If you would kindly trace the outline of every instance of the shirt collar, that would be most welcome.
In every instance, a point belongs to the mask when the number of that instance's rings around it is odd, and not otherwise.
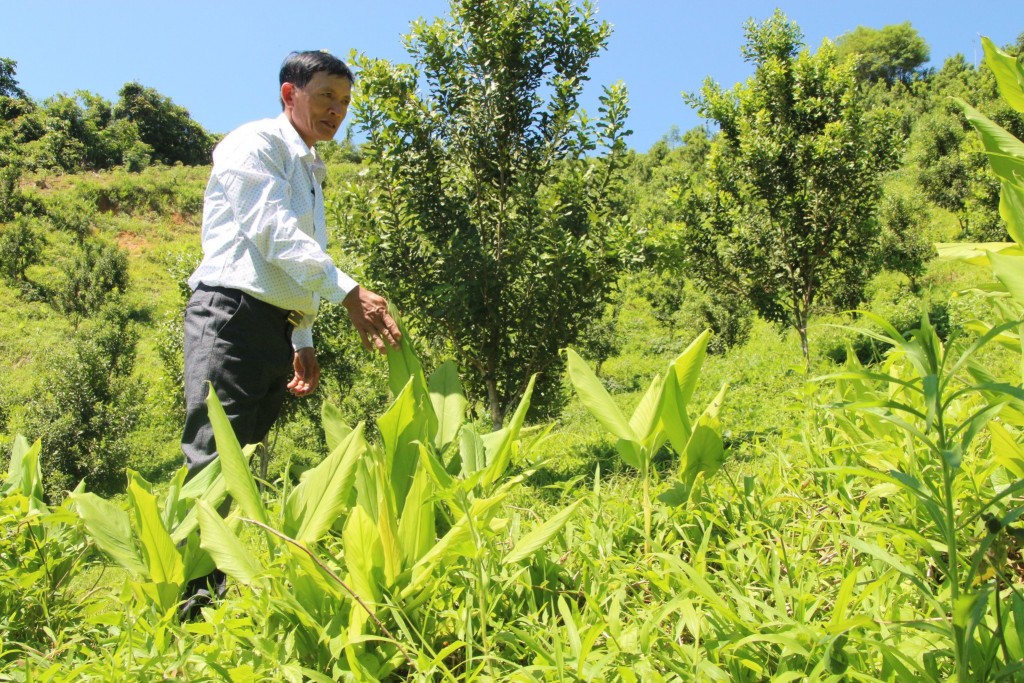
[[[316,157],[315,149],[308,147],[288,118],[286,113],[282,112],[277,118],[282,133],[282,137],[288,146],[290,152],[298,157],[306,157],[311,156]]]
[[[307,146],[288,118],[284,111],[277,118],[282,133],[282,137],[292,154],[307,161],[318,183],[323,181],[326,175],[326,167],[323,161],[317,153],[315,147]]]

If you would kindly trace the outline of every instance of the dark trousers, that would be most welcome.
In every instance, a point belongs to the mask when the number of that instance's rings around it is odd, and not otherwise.
[[[182,445],[190,478],[217,457],[212,427],[208,418],[205,401],[210,382],[241,445],[263,442],[280,412],[287,392],[285,387],[293,374],[292,326],[287,320],[288,312],[234,289],[200,285],[194,292],[186,308],[184,324],[184,382],[186,414]]]

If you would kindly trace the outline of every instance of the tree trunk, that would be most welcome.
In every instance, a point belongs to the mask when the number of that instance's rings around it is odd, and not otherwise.
[[[496,379],[489,378],[485,380],[488,397],[488,401],[492,422],[492,431],[500,430],[503,424],[504,413],[500,398],[497,389]]]
[[[811,363],[809,351],[809,346],[807,332],[807,322],[805,317],[797,321],[797,330],[799,334],[801,343],[801,347],[805,363],[805,373],[809,376],[811,372]]]

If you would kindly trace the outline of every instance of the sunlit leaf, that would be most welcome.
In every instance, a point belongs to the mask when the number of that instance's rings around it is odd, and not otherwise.
[[[196,504],[201,532],[200,539],[201,547],[209,553],[218,568],[233,578],[247,585],[252,583],[264,572],[251,550],[243,543],[214,509],[204,501],[197,499]]]
[[[995,76],[999,91],[1004,100],[1018,112],[1024,113],[1024,68],[1018,58],[1005,52],[996,46],[988,37],[982,36],[981,39],[985,55],[985,62]]]
[[[284,533],[305,544],[313,543],[329,530],[347,506],[354,483],[356,463],[364,454],[366,446],[363,436],[363,427],[361,423],[318,465],[307,473],[302,480],[289,494],[285,504]]]
[[[434,445],[440,450],[455,438],[465,418],[466,408],[468,404],[459,381],[457,367],[453,361],[445,361],[431,375],[428,381],[428,388],[433,409],[438,421],[438,428],[434,440]]]
[[[607,391],[585,361],[573,349],[566,349],[568,375],[585,407],[607,430],[620,439],[639,443],[640,440]]]
[[[334,451],[344,440],[352,430],[352,427],[345,423],[342,417],[341,411],[337,406],[330,402],[325,400],[322,405],[321,416],[327,448],[329,452]]]
[[[143,488],[135,481],[131,481],[128,490],[140,542],[149,577],[154,583],[184,584],[184,567],[182,559],[169,533],[162,523],[155,497]]]
[[[222,471],[227,489],[244,515],[266,524],[268,519],[247,459],[244,455],[224,410],[211,384],[206,401],[207,410],[213,429]]]
[[[542,548],[554,536],[559,533],[584,500],[582,497],[554,515],[549,519],[519,539],[513,548],[502,560],[502,564],[512,564],[527,558]]]
[[[149,577],[148,571],[137,549],[129,515],[126,511],[110,502],[91,493],[77,493],[72,495],[78,512],[95,544],[116,563],[138,577]]]

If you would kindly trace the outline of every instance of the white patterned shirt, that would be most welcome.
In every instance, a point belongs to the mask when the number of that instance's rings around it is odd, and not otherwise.
[[[238,289],[274,306],[303,313],[302,321],[292,333],[293,348],[312,347],[312,325],[321,297],[338,304],[358,283],[337,268],[326,251],[327,236],[322,184],[327,171],[324,162],[303,141],[284,113],[276,118],[260,120],[243,125],[226,136],[213,151],[213,169],[205,192],[202,231],[203,260],[188,281],[193,290],[201,283]]]

